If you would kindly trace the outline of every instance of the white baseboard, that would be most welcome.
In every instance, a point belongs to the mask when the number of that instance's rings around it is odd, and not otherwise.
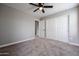
[[[28,38],[24,40],[19,41],[6,44],[0,45],[0,48],[12,45],[24,42],[30,40],[32,40],[36,37],[32,37]]]
[[[75,46],[79,46],[79,44],[70,42],[68,42],[68,44],[75,45]]]
[[[12,45],[24,42],[30,40],[32,40],[36,37],[32,37],[28,38],[24,40],[19,41],[6,44],[0,45],[0,48]],[[68,42],[60,41],[71,45],[79,46],[79,44],[70,42]],[[54,40],[56,39],[46,38],[49,39]],[[59,41],[61,40],[56,40]]]
[[[56,41],[64,42],[65,43],[76,46],[79,46],[79,44],[78,43],[68,42],[63,41],[59,40],[56,40]],[[48,38],[46,38],[49,39],[54,40],[56,39]]]

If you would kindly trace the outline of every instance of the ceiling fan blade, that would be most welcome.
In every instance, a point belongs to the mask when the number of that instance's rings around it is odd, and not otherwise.
[[[42,9],[42,12],[45,13],[44,9]]]
[[[44,6],[44,8],[53,8],[53,6]]]
[[[31,5],[37,6],[37,7],[39,6],[33,3],[28,3]]]
[[[34,12],[35,12],[40,9],[38,8],[33,11]]]

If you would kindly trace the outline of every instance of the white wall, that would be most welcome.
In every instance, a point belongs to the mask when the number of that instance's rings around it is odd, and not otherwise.
[[[64,11],[62,11],[58,13],[45,17],[41,19],[41,22],[45,23],[43,21],[47,20],[46,21],[46,32],[47,38],[50,38],[62,41],[67,42],[79,43],[78,34],[78,8],[74,8]],[[44,32],[42,30],[42,28],[40,32]],[[41,28],[44,26],[40,25],[41,26],[43,26],[39,28]],[[41,37],[41,34],[40,35]]]
[[[15,42],[19,41],[24,40],[26,39],[34,36],[35,26],[34,17],[31,16],[27,14],[13,8],[0,4],[0,45],[9,43],[14,42]]]

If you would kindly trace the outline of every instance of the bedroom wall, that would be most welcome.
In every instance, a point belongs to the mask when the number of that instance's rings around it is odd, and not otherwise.
[[[0,4],[0,45],[1,45],[5,44],[19,41],[24,40],[26,40],[28,38],[34,37],[35,34],[34,33],[35,29],[34,31],[35,27],[34,17],[29,15],[30,14],[24,13],[23,12],[13,8],[7,6],[2,4]]]
[[[49,38],[61,41],[67,42],[78,43],[79,45],[78,32],[78,7],[76,7],[71,9],[63,11],[62,11],[58,13],[51,15],[41,18],[41,22],[40,20],[41,24],[43,21],[43,24],[45,20],[46,22],[46,37]],[[42,26],[42,27],[40,27],[40,30],[39,32],[44,32],[43,29],[41,29],[42,28],[44,27],[42,25],[39,26]],[[41,38],[41,33],[40,36]]]

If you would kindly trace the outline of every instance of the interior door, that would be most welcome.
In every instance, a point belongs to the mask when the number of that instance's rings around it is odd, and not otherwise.
[[[66,15],[60,15],[62,16],[57,16],[53,18],[47,20],[46,25],[46,30],[47,38],[55,39],[60,41],[64,41],[67,42],[68,40],[68,16]]]
[[[39,21],[35,21],[35,36],[40,36],[38,35],[39,29]]]
[[[45,36],[45,27],[44,20],[41,20],[39,23],[39,36],[44,38]]]
[[[62,41],[68,42],[68,16],[66,15],[62,15],[64,16],[61,16],[56,19],[55,18],[56,24],[56,39]]]

